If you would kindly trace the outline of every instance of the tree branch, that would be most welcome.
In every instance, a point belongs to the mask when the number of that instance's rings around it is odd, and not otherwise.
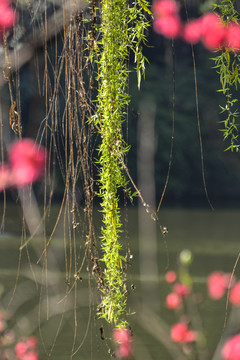
[[[4,53],[0,54],[0,87],[2,87],[6,82],[4,78],[4,67],[8,65],[8,70],[10,73],[14,72],[18,70],[26,63],[32,58],[36,50],[44,45],[44,43],[60,32],[64,27],[68,26],[72,17],[75,13],[84,9],[86,5],[85,1],[78,1],[73,4],[72,1],[68,1],[60,9],[55,11],[53,15],[47,19],[46,30],[47,28],[47,34],[45,31],[45,25],[43,21],[42,26],[37,29],[33,29],[32,33],[24,43],[20,44],[19,48],[12,50],[8,52],[8,64],[6,61]]]

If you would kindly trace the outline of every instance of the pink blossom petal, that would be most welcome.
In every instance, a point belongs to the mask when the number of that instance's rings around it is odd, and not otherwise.
[[[202,36],[202,18],[200,18],[198,19],[189,21],[185,26],[184,28],[184,32],[183,36],[185,41],[191,44],[195,44],[199,42]]]
[[[5,189],[11,185],[12,180],[12,176],[11,169],[9,165],[1,164],[0,165],[0,191],[4,190]]]
[[[224,273],[223,277],[224,275],[225,287],[227,289],[232,288],[236,283],[236,278],[233,274],[229,273]]]
[[[176,272],[174,271],[169,271],[165,274],[165,278],[168,283],[174,283],[176,281],[177,277]]]
[[[191,292],[191,289],[185,285],[181,283],[178,283],[174,284],[174,291],[178,294],[184,297],[188,296]]]
[[[17,357],[21,357],[22,356],[27,352],[28,348],[28,347],[25,342],[18,342],[15,347],[15,350]]]
[[[175,38],[181,35],[182,31],[182,24],[180,18],[176,16],[167,16],[155,20],[153,24],[153,27],[156,32],[163,35],[168,38]]]
[[[11,4],[11,0],[1,0],[0,3],[0,5],[5,6],[9,6]]]
[[[116,341],[120,343],[127,343],[131,341],[131,335],[129,331],[125,329],[121,328],[119,329],[115,329],[113,333],[113,337],[115,340]]]
[[[170,293],[166,298],[166,304],[167,308],[172,309],[177,309],[181,308],[182,302],[182,300],[181,296],[177,293]]]
[[[207,282],[208,287],[208,291],[209,295],[211,298],[216,300],[221,298],[225,293],[226,289],[228,285],[228,280],[226,276],[227,275],[222,272],[216,271],[209,275]]]
[[[171,337],[173,341],[183,343],[188,330],[187,325],[183,323],[178,323],[174,325],[173,325],[171,329]]]
[[[28,352],[21,357],[21,360],[38,360],[39,358],[37,353],[32,351],[30,351]]]
[[[184,339],[186,343],[188,342],[192,342],[196,341],[197,335],[196,337],[196,332],[192,330],[188,330],[186,334]]]
[[[222,22],[220,18],[220,17],[213,13],[209,13],[202,17],[202,41],[205,47],[210,50],[216,50],[224,46],[224,42],[226,33],[226,28]]]
[[[240,282],[237,282],[233,288],[232,288],[230,292],[229,299],[232,305],[239,306],[240,306]]]
[[[6,28],[10,28],[15,24],[16,20],[16,15],[13,9],[9,7],[8,7],[6,3],[0,3],[0,15],[1,13],[0,22],[0,30],[4,30]]]
[[[196,340],[196,333],[193,331],[188,329],[188,326],[184,323],[178,323],[174,325],[173,325],[171,329],[171,337],[173,341],[178,342],[183,344],[185,343],[192,342]]]
[[[227,341],[226,342],[222,350],[222,357],[226,360],[240,360],[240,334],[237,335],[231,338]]]
[[[127,330],[123,328],[119,328],[121,329],[115,329],[113,332],[113,337],[114,339],[119,345],[115,352],[116,357],[121,358],[125,358],[131,356],[133,352],[132,337],[130,331]]]
[[[154,2],[153,7],[153,12],[155,16],[159,17],[163,17],[175,15],[178,13],[179,9],[179,5],[176,1],[172,0],[161,0],[163,1],[158,1]]]
[[[36,180],[40,177],[39,171],[35,168],[31,166],[28,166],[28,164],[26,164],[23,166],[15,167],[12,172],[12,174],[14,178],[13,186],[16,187],[22,187],[35,181]]]
[[[123,344],[121,345],[120,345],[118,349],[115,352],[116,357],[119,358],[125,358],[130,357],[133,353],[133,349],[131,344]]]
[[[35,336],[31,336],[27,338],[26,341],[27,346],[31,348],[35,348],[38,344],[38,340]]]
[[[11,146],[9,153],[9,157],[12,168],[12,172],[14,177],[14,184],[19,187],[24,186],[39,179],[43,175],[45,168],[47,153],[44,147],[35,145],[32,139],[24,139],[24,140],[17,142]]]
[[[225,46],[231,50],[235,52],[239,52],[240,50],[240,25],[239,25],[235,23],[231,23],[227,28],[226,31]]]

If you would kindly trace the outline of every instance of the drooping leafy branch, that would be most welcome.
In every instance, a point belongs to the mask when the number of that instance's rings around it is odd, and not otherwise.
[[[154,22],[153,27],[156,32],[163,35],[168,38],[179,38],[193,45],[201,42],[209,51],[216,51],[219,53],[212,59],[215,63],[215,67],[220,76],[221,89],[219,91],[223,93],[226,99],[226,105],[220,107],[226,118],[222,121],[223,125],[223,138],[230,140],[230,145],[226,150],[230,149],[238,151],[239,147],[238,130],[238,125],[236,120],[238,116],[237,101],[233,94],[238,90],[238,85],[240,81],[239,69],[240,35],[239,15],[234,6],[234,0],[220,0],[213,7],[214,12],[207,13],[199,18],[191,20],[186,23],[182,22],[179,12],[180,7],[178,2],[172,0],[162,1],[160,0],[155,2],[153,6],[154,18]],[[169,21],[170,17],[171,14],[171,21]]]
[[[129,149],[123,137],[122,125],[126,117],[129,96],[127,90],[129,71],[128,67],[129,51],[133,51],[135,58],[138,80],[138,84],[140,88],[141,76],[144,72],[144,57],[142,53],[141,43],[145,40],[145,32],[149,24],[146,16],[150,13],[149,6],[145,0],[139,0],[129,5],[127,0],[103,0],[100,7],[101,21],[99,32],[100,39],[96,47],[96,52],[98,72],[97,78],[98,82],[97,111],[92,120],[98,129],[101,136],[101,143],[99,147],[99,194],[102,200],[101,204],[103,216],[102,238],[101,236],[102,260],[104,264],[104,284],[102,288],[102,301],[100,307],[99,316],[116,325],[126,327],[127,322],[124,318],[126,311],[127,292],[125,283],[124,264],[125,259],[121,254],[122,245],[119,240],[121,232],[121,224],[118,189],[127,187],[127,181],[124,175],[123,168],[125,156]]]
[[[220,81],[221,87],[218,91],[224,94],[226,101],[225,106],[220,106],[221,112],[224,116],[226,118],[220,122],[224,125],[222,130],[224,140],[229,139],[230,143],[226,150],[234,150],[239,151],[240,144],[239,143],[239,131],[238,129],[239,125],[237,120],[239,116],[238,105],[238,100],[234,94],[238,89],[240,81],[240,75],[239,71],[240,61],[240,57],[239,53],[231,52],[225,47],[221,52],[221,53],[212,59],[215,63],[215,67],[220,77]],[[219,4],[213,7],[219,12],[223,21],[226,25],[233,23],[238,24],[239,19],[239,15],[234,6],[234,0],[220,0]]]

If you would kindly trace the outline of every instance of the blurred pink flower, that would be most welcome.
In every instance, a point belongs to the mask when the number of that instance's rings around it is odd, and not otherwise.
[[[119,328],[121,329],[115,329],[113,332],[113,337],[114,339],[119,345],[116,351],[115,352],[116,357],[121,358],[126,358],[132,355],[133,354],[132,337],[130,331],[127,330],[123,328]]]
[[[232,305],[239,306],[240,306],[240,282],[237,282],[231,290],[230,292],[229,299]]]
[[[27,338],[26,341],[27,346],[31,348],[36,348],[38,344],[38,339],[36,337],[32,336],[31,336]]]
[[[30,351],[28,352],[21,357],[21,360],[38,360],[39,358],[37,353],[33,351]]]
[[[237,335],[231,338],[227,341],[226,342],[222,350],[222,357],[226,360],[240,360],[240,334]]]
[[[186,24],[184,28],[183,37],[185,41],[191,44],[195,44],[199,42],[201,40],[202,34],[202,18],[198,18],[200,19],[195,19],[190,21]]]
[[[231,23],[226,29],[225,46],[232,51],[237,52],[239,52],[240,50],[240,28],[239,24],[233,23]]]
[[[190,330],[189,330],[187,325],[183,323],[178,323],[174,325],[173,325],[171,329],[171,337],[173,341],[183,343],[192,342],[196,340],[196,334],[194,331]]]
[[[192,330],[188,330],[185,336],[185,339],[184,339],[186,343],[189,342],[194,342],[196,339],[196,332]]]
[[[223,272],[217,271],[209,275],[207,281],[208,289],[208,293],[211,298],[216,300],[219,299],[224,295],[229,282],[228,278]]]
[[[171,337],[173,341],[178,342],[184,342],[185,337],[188,329],[186,324],[180,323],[173,325],[171,329]]]
[[[226,33],[226,28],[221,20],[221,18],[214,13],[208,13],[202,17],[202,41],[205,47],[210,50],[217,50],[223,47]]]
[[[167,295],[166,300],[166,307],[170,309],[177,309],[181,308],[182,304],[182,299],[180,295],[176,293],[171,293]]]
[[[159,18],[154,21],[153,26],[154,30],[158,33],[163,35],[168,38],[175,38],[181,35],[182,31],[182,24],[180,19],[178,16],[170,15],[168,16]]]
[[[27,351],[28,349],[28,345],[27,347],[26,343],[21,341],[22,342],[18,342],[15,347],[15,352],[17,357],[19,358],[23,356]]]
[[[231,273],[224,273],[225,282],[226,284],[226,288],[230,288],[234,286],[236,282],[236,277]]]
[[[175,286],[173,287],[175,292],[183,297],[184,297],[188,296],[191,292],[191,289],[185,285],[181,283],[177,283],[173,285]]]
[[[11,173],[11,169],[9,165],[1,164],[0,165],[0,191],[4,190],[7,187],[11,186],[11,182],[12,178]]]
[[[175,282],[177,278],[176,272],[174,271],[169,271],[165,274],[165,278],[166,282],[171,283]]]
[[[115,352],[115,356],[118,358],[125,358],[130,357],[133,353],[132,345],[131,344],[127,344],[123,343],[125,344],[121,344]]]
[[[154,16],[159,17],[163,17],[175,15],[178,13],[179,9],[179,5],[176,1],[172,0],[160,0],[162,1],[157,1],[153,3],[153,10]]]
[[[43,175],[45,167],[46,161],[47,153],[44,147],[36,145],[33,140],[29,139],[24,139],[24,140],[17,142],[11,146],[9,153],[9,158],[11,165],[11,169],[14,185],[18,187],[24,186],[39,179]]]
[[[14,10],[10,7],[9,6],[9,2],[7,1],[3,1],[1,0],[0,3],[0,15],[1,13],[0,22],[0,32],[2,32],[6,29],[10,28],[15,24],[16,20],[16,15]]]
[[[129,331],[123,328],[119,328],[121,329],[115,329],[113,333],[113,337],[115,340],[116,341],[120,343],[129,342],[131,339],[131,335]]]
[[[213,12],[210,12],[199,18],[191,20],[184,25],[181,21],[179,15],[179,5],[173,0],[161,0],[163,1],[158,1],[153,4],[153,11],[155,18],[153,25],[154,30],[158,33],[163,35],[168,38],[175,38],[181,36],[187,43],[196,44],[201,40],[204,46],[209,50],[213,51],[227,48],[231,51],[236,52],[240,52],[240,24],[232,22],[227,27],[223,22],[220,16]]]
[[[18,342],[15,347],[15,351],[17,360],[38,360],[39,357],[37,352],[36,349],[36,348],[38,344],[38,339],[33,336],[31,336],[24,341]]]

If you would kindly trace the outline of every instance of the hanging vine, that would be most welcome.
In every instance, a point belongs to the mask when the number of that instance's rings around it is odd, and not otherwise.
[[[138,79],[138,84],[140,88],[141,76],[144,72],[144,57],[142,53],[141,42],[145,40],[145,32],[149,24],[146,14],[151,14],[146,1],[137,1],[130,6],[126,0],[104,0],[101,4],[101,24],[99,30],[100,39],[96,45],[98,73],[97,78],[98,82],[97,111],[92,119],[101,136],[101,143],[99,147],[99,195],[102,199],[101,204],[103,216],[103,221],[101,241],[102,257],[101,261],[104,262],[104,284],[102,288],[102,300],[99,309],[99,316],[104,318],[109,322],[121,327],[127,327],[126,312],[127,293],[124,272],[124,263],[125,259],[121,254],[122,246],[120,242],[121,225],[118,190],[127,186],[127,181],[124,175],[124,158],[129,149],[123,137],[122,126],[126,116],[129,99],[127,88],[129,71],[128,66],[129,53],[131,49],[134,53]]]

